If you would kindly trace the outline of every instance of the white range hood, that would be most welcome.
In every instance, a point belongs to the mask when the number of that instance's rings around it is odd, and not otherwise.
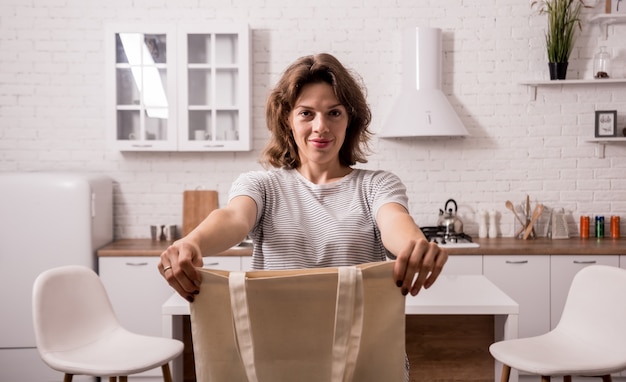
[[[401,93],[395,102],[388,119],[378,135],[386,138],[407,137],[464,136],[469,134],[445,95],[441,90],[442,78],[442,53],[441,30],[437,28],[420,28],[408,28],[403,34],[403,72]]]

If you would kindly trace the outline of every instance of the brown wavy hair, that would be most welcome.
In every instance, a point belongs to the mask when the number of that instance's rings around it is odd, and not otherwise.
[[[303,87],[308,84],[325,82],[331,86],[337,99],[347,109],[349,120],[345,140],[339,152],[340,163],[345,166],[352,166],[358,162],[363,163],[368,162],[366,156],[370,151],[369,143],[373,133],[368,129],[371,121],[371,112],[365,96],[366,90],[361,77],[347,69],[333,56],[329,54],[324,53],[302,57],[288,67],[275,87],[269,95],[266,106],[266,119],[267,127],[271,134],[270,140],[263,152],[261,159],[261,163],[275,167],[298,168],[301,164],[297,146],[293,137],[289,121],[289,116],[294,107]]]

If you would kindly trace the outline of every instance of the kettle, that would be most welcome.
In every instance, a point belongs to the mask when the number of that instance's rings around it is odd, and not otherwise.
[[[444,210],[440,209],[438,222],[437,225],[444,228],[446,234],[458,234],[463,233],[463,224],[461,220],[456,216],[457,210],[457,204],[454,199],[450,199],[445,203]],[[454,206],[454,210],[447,207],[451,202]]]

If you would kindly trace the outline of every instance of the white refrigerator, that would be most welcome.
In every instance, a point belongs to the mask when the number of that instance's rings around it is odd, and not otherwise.
[[[102,175],[33,172],[29,173],[0,173],[0,304],[2,304],[0,324],[0,381],[11,382],[57,382],[63,380],[62,374],[51,369],[43,363],[36,349],[32,319],[32,288],[35,278],[44,270],[58,266],[72,264],[84,265],[96,270],[96,250],[113,240],[113,204],[112,179]],[[80,378],[76,376],[75,381],[93,380],[93,378]]]

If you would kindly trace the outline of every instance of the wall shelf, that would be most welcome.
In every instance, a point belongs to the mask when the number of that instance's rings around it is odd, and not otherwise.
[[[530,92],[529,96],[531,100],[536,100],[537,92],[537,87],[546,86],[557,86],[580,85],[598,85],[613,84],[626,83],[626,78],[610,78],[606,79],[583,79],[561,80],[529,80],[521,82],[518,84],[528,86]]]
[[[597,14],[590,18],[589,22],[593,24],[595,23],[599,25],[600,27],[604,29],[604,39],[606,40],[608,37],[608,26],[615,24],[622,24],[626,23],[626,14]]]
[[[605,150],[606,144],[613,144],[626,143],[626,137],[601,138],[593,137],[585,140],[586,142],[593,143],[597,144],[596,151],[596,157],[601,158],[605,158]]]

